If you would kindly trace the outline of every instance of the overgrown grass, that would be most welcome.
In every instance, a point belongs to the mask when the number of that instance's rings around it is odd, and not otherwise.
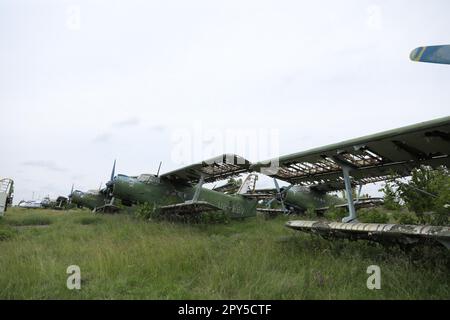
[[[0,241],[5,241],[10,239],[16,234],[15,230],[10,227],[6,226],[0,226]]]
[[[103,220],[102,218],[98,217],[82,217],[76,221],[82,225],[88,225],[101,223]]]
[[[14,208],[7,213],[0,225],[10,228],[11,221],[19,221],[31,215],[53,221],[47,228],[17,228],[16,234],[0,243],[0,298],[5,299],[194,299],[200,298],[207,299],[446,299],[450,296],[449,255],[447,250],[435,248],[419,248],[407,253],[395,247],[387,248],[365,242],[330,241],[284,228],[286,216],[268,220],[259,217],[225,224],[183,224],[164,221],[145,222],[128,215],[113,215],[95,216],[90,212],[78,210],[62,212],[39,210],[30,212]],[[375,264],[381,266],[382,290],[372,290],[366,288],[367,266]],[[71,264],[81,267],[82,290],[66,289],[67,269]]]
[[[41,226],[50,225],[53,221],[51,217],[47,216],[42,216],[35,214],[37,215],[27,215],[20,217],[12,219],[5,219],[5,223],[12,226]]]

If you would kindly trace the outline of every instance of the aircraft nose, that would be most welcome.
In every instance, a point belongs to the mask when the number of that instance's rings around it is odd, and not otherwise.
[[[276,194],[275,196],[278,201],[281,201],[284,197],[282,192],[282,188],[281,191],[281,192]]]
[[[110,195],[112,195],[114,191],[115,181],[113,180],[111,180],[106,183],[106,193]]]

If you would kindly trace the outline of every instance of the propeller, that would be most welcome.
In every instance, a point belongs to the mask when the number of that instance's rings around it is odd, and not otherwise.
[[[282,207],[284,212],[285,212],[286,214],[287,210],[284,203],[282,194],[278,183],[276,179],[277,178],[273,178],[274,182],[277,192],[276,199],[280,201]]]
[[[160,169],[161,169],[162,161],[160,161],[158,169],[156,176],[157,177],[159,177]]]
[[[116,159],[115,158],[113,165],[112,171],[111,174],[110,181],[113,181],[115,174]]]
[[[68,196],[68,203],[70,204],[71,202],[74,189],[74,184],[72,184],[71,190],[69,195]]]
[[[282,207],[285,214],[288,214],[289,211],[287,210],[284,202],[284,198],[286,194],[294,185],[292,184],[286,187],[284,187],[280,188],[278,182],[276,178],[273,178],[273,179],[277,192],[276,196],[270,200],[267,204],[269,207],[273,201],[278,200],[281,204]]]
[[[106,200],[110,199],[109,204],[112,205],[114,201],[113,192],[113,182],[115,175],[116,160],[115,158],[113,165],[110,177],[110,180],[106,183],[106,187],[103,192],[106,198]]]

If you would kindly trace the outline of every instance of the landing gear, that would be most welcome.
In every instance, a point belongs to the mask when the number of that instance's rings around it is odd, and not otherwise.
[[[120,208],[114,205],[110,204],[109,204],[102,205],[104,206],[94,208],[93,212],[96,213],[116,213],[120,211]]]
[[[199,181],[196,187],[196,189],[193,198],[190,202],[194,203],[197,202],[201,191],[202,185],[203,187],[205,177],[202,173]]]
[[[95,213],[116,213],[121,210],[120,209],[118,206],[116,206],[113,204],[115,199],[112,197],[110,202],[102,206],[94,208],[93,211]]]

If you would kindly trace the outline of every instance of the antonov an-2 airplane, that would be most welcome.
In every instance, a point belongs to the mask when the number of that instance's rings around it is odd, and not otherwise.
[[[357,223],[357,216],[352,195],[352,187],[385,180],[393,176],[400,177],[409,176],[414,168],[424,164],[435,168],[442,165],[450,168],[450,116],[375,134],[256,163],[251,163],[238,155],[226,154],[159,175],[148,174],[132,177],[120,174],[115,176],[115,165],[112,172],[111,178],[102,192],[110,202],[95,211],[100,211],[114,208],[113,199],[121,199],[123,204],[148,203],[162,214],[169,215],[197,214],[206,211],[221,210],[233,218],[242,218],[256,215],[257,201],[252,195],[245,192],[246,188],[242,186],[236,194],[225,194],[202,187],[204,183],[221,180],[244,173],[258,172],[289,183],[291,186],[280,188],[276,185],[278,192],[277,197],[285,203],[294,203],[298,207],[307,208],[311,203],[323,206],[334,201],[327,192],[345,189],[349,214],[342,222],[328,223],[316,221],[289,221],[286,226],[293,229],[321,234],[378,240],[383,239],[401,239],[406,242],[414,242],[430,239],[437,240],[446,245],[450,245],[450,228],[434,226],[411,226],[388,224],[377,224]]]
[[[288,187],[280,192],[285,202],[294,201],[299,198],[295,193],[303,193],[305,186],[320,199],[320,194],[345,188],[349,214],[340,222],[327,223],[322,221],[288,221],[287,227],[301,231],[317,233],[328,236],[337,236],[376,240],[392,240],[407,243],[414,243],[418,241],[436,240],[450,248],[450,228],[441,226],[413,226],[393,224],[357,223],[357,217],[352,194],[352,186],[386,180],[394,176],[401,177],[410,176],[412,169],[424,164],[435,168],[441,166],[450,167],[450,116],[434,120],[392,130],[314,149],[281,157],[252,165],[250,169],[265,172],[270,176],[291,183]],[[279,161],[279,167],[272,172],[269,163]]]

